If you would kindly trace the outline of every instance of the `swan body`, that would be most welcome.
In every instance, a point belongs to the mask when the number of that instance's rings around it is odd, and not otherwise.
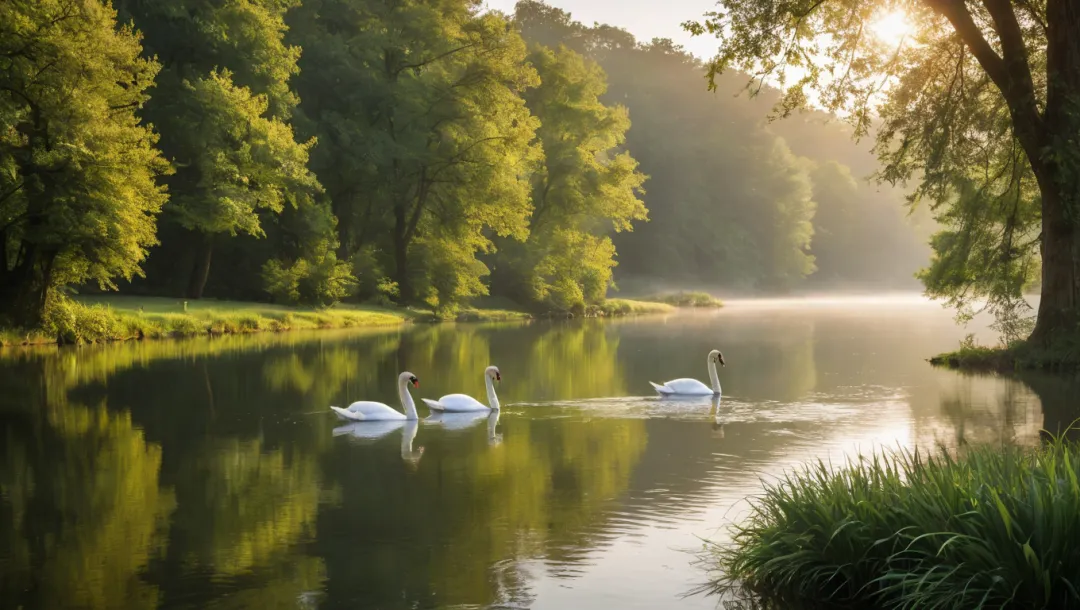
[[[721,395],[721,387],[716,367],[717,362],[722,366],[726,366],[722,354],[717,350],[712,350],[708,356],[708,368],[712,385],[711,387],[695,379],[689,378],[680,378],[660,384],[649,382],[661,396],[698,396]]]
[[[423,402],[434,412],[454,413],[475,412],[487,412],[500,409],[500,407],[493,383],[502,379],[498,368],[490,365],[485,371],[485,382],[489,406],[484,404],[472,397],[464,394],[448,394],[436,400],[422,398]]]
[[[410,383],[415,387],[419,387],[419,383],[416,377],[410,372],[402,372],[398,378],[398,394],[405,412],[405,414],[383,403],[371,401],[357,401],[345,408],[330,406],[341,420],[350,421],[402,421],[418,419],[416,408],[408,389]]]

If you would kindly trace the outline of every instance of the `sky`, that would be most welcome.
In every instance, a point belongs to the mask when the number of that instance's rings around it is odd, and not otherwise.
[[[681,28],[682,23],[689,20],[700,20],[703,14],[716,8],[716,0],[670,0],[659,2],[655,0],[543,0],[547,4],[570,12],[573,19],[591,27],[594,21],[626,29],[639,40],[647,42],[653,38],[670,38],[698,57],[705,59],[714,56],[717,46],[716,41],[708,36],[692,37]],[[512,14],[517,0],[485,0],[488,8]]]

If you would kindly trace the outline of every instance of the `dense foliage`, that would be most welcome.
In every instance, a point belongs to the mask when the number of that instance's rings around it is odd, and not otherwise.
[[[114,287],[116,278],[130,279],[141,272],[140,265],[155,242],[155,218],[166,198],[158,177],[170,169],[155,146],[157,138],[135,114],[146,100],[146,90],[152,83],[160,65],[142,57],[139,36],[129,28],[117,27],[114,11],[100,3],[75,0],[15,0],[0,4],[0,296],[0,310],[17,323],[36,325],[52,292],[60,286],[91,281],[105,287]]]
[[[703,22],[685,24],[694,34],[714,33],[720,40],[720,49],[708,72],[713,79],[726,70],[746,70],[757,83],[771,79],[785,89],[776,109],[781,116],[814,102],[849,116],[857,134],[865,134],[878,121],[877,154],[883,167],[878,177],[891,183],[916,182],[912,202],[929,201],[945,229],[933,239],[934,261],[921,276],[930,294],[950,300],[965,315],[982,299],[997,316],[1007,339],[1026,335],[1024,290],[1041,278],[1041,297],[1032,339],[1043,348],[1077,331],[1080,326],[1080,215],[1080,156],[1075,145],[1080,134],[1080,21],[1071,0],[951,2],[920,0],[856,2],[848,0],[800,0],[762,3],[756,0],[721,0],[719,11],[707,15]],[[891,15],[906,18],[912,27],[895,41],[874,33],[874,25]]]
[[[1016,447],[980,447],[961,457],[907,453],[862,457],[837,470],[822,463],[790,474],[774,484],[767,484],[764,496],[754,502],[748,522],[736,529],[732,545],[716,548],[724,575],[711,586],[718,592],[760,596],[763,607],[988,608],[1014,607],[1067,608],[1080,602],[1074,583],[1080,563],[1076,537],[1080,536],[1080,516],[1076,504],[1080,494],[1080,448],[1072,441],[1058,440],[1035,449]]]
[[[584,27],[562,11],[527,0],[510,16],[485,10],[474,0],[114,0],[115,11],[103,0],[16,1],[0,6],[0,281],[4,317],[16,325],[36,326],[52,297],[71,287],[84,292],[117,288],[116,279],[134,280],[127,292],[327,305],[345,299],[425,305],[445,313],[488,293],[537,310],[586,311],[619,283],[642,286],[696,284],[728,289],[781,290],[845,282],[896,285],[908,280],[924,254],[890,193],[872,193],[861,185],[867,155],[848,142],[843,131],[813,115],[787,132],[764,125],[765,105],[707,95],[699,85],[704,66],[666,39],[642,43],[612,26]]]

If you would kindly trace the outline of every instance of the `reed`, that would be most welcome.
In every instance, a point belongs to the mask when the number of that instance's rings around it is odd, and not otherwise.
[[[833,468],[821,461],[786,475],[774,484],[766,484],[763,496],[753,501],[749,519],[734,528],[731,544],[709,546],[706,556],[720,575],[703,590],[748,602],[755,607],[814,608],[853,607],[977,609],[1010,607],[1043,608],[1077,607],[1080,597],[1080,446],[1060,436],[1037,448],[1007,447],[976,447],[957,457],[942,449],[930,454],[903,450],[856,457],[841,468]]]

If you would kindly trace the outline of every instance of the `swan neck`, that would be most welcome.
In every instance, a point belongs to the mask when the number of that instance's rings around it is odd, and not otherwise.
[[[717,370],[717,363],[711,358],[709,358],[708,366],[711,383],[714,394],[721,394],[721,387]]]
[[[412,420],[417,420],[418,416],[415,404],[411,395],[408,389],[408,379],[401,379],[399,382],[399,397],[405,412],[407,419]]]
[[[500,409],[499,403],[494,386],[494,382],[491,376],[485,374],[487,397],[488,397],[489,407],[494,410]]]

